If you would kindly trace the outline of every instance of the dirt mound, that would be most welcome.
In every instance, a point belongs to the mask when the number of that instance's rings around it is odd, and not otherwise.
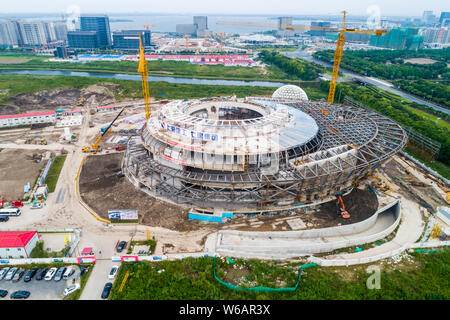
[[[8,103],[6,110],[4,105],[0,107],[0,113],[5,114],[17,112],[27,112],[35,110],[55,110],[62,107],[72,107],[76,106],[80,98],[84,98],[88,105],[96,105],[109,104],[114,102],[114,96],[112,92],[115,89],[116,85],[112,84],[105,87],[96,85],[93,85],[83,89],[69,88],[58,88],[36,92],[37,93],[25,93],[14,96],[7,99]],[[10,109],[14,107],[15,110]]]
[[[365,220],[374,214],[378,207],[378,201],[376,196],[372,191],[365,189],[365,190],[354,188],[351,193],[343,197],[345,208],[350,215],[350,219],[343,219],[338,212],[338,208],[337,200],[325,203],[319,206],[320,211],[314,212],[314,218],[312,222],[317,225],[320,222],[321,227],[328,227],[335,226],[340,222],[342,225],[355,223]]]
[[[1,105],[0,108],[0,115],[4,115],[11,114],[19,113],[20,112],[20,108],[16,106],[12,105]]]

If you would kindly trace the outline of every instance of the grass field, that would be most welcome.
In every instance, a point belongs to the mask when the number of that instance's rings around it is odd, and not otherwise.
[[[141,81],[108,79],[84,77],[56,76],[42,76],[10,74],[0,74],[0,105],[7,103],[9,97],[23,93],[36,92],[49,89],[71,87],[80,89],[95,84],[118,84],[117,88],[113,92],[117,101],[120,101],[127,98],[142,98],[142,88]],[[271,87],[237,86],[205,85],[175,84],[164,82],[150,82],[150,97],[158,97],[163,93],[163,99],[178,99],[233,95],[234,94],[238,97],[242,97],[254,95],[271,95],[277,88]],[[326,94],[320,90],[316,83],[307,82],[304,85],[300,84],[312,100],[317,100],[322,98],[326,98]]]
[[[64,155],[55,157],[53,160],[53,163],[52,163],[45,181],[46,185],[47,184],[49,192],[54,192],[61,171],[67,156],[65,153]]]
[[[287,74],[276,67],[270,66],[265,68],[255,67],[228,66],[218,65],[198,65],[185,62],[171,61],[148,61],[149,71],[151,75],[196,78],[220,79],[243,80],[274,81],[279,81],[287,79],[292,80],[299,80]],[[9,59],[24,60],[20,63],[2,63],[0,58],[0,69],[44,69],[61,70],[82,71],[99,72],[122,73],[128,73],[137,74],[137,62],[129,61],[104,61],[80,63],[62,62],[52,62],[46,61],[49,57],[26,55],[9,55],[0,57],[7,61],[12,61]]]
[[[247,300],[263,300],[267,299],[280,300],[328,299],[333,300],[405,300],[409,299],[418,300],[438,299],[448,300],[450,296],[450,248],[445,248],[429,254],[412,252],[413,263],[405,262],[385,268],[381,273],[381,290],[369,290],[365,285],[370,274],[366,272],[367,265],[343,267],[315,267],[304,270],[299,287],[293,292],[258,292],[227,289],[213,278],[213,258],[189,258],[177,261],[143,262],[122,264],[115,282],[110,299],[117,300],[135,299],[140,300],[184,299],[203,300],[207,299],[216,300],[228,299]],[[275,288],[295,286],[298,276],[299,263],[278,264],[273,261],[248,260],[236,259],[233,266],[217,259],[216,274],[223,281],[246,287],[263,286]],[[117,291],[127,270],[130,274],[122,292]]]

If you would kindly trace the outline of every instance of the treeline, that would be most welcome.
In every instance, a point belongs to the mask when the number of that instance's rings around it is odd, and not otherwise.
[[[412,128],[416,131],[428,137],[441,143],[441,149],[437,160],[447,165],[450,165],[450,130],[444,126],[439,126],[434,122],[411,111],[406,106],[414,107],[415,103],[410,103],[403,101],[399,98],[392,97],[388,98],[382,92],[377,89],[371,89],[351,83],[341,83],[337,85],[337,92],[341,91],[341,94],[337,95],[342,100],[334,102],[342,102],[346,95],[358,101],[401,124]],[[321,89],[327,91],[329,88],[329,82],[321,82]]]
[[[410,81],[400,80],[398,81],[393,81],[392,83],[401,89],[429,100],[432,100],[447,106],[450,106],[450,86],[426,80]]]
[[[295,58],[292,59],[280,54],[272,51],[262,50],[259,56],[264,63],[274,65],[289,75],[290,79],[313,80],[319,77],[319,73],[325,72],[325,68],[321,66],[315,64],[301,59]]]
[[[408,50],[345,50],[341,63],[341,67],[362,74],[369,76],[377,77],[389,80],[406,80],[435,79],[439,78],[446,79],[450,79],[450,69],[446,66],[450,59],[450,48],[439,50],[420,50],[416,51]],[[330,50],[326,50],[317,52],[313,54],[316,58],[324,61],[331,62],[334,57],[334,51]],[[404,60],[409,58],[430,58],[438,62],[430,64],[414,64]]]

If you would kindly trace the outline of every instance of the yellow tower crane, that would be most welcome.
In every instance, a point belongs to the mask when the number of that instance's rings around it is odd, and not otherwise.
[[[262,23],[246,22],[240,22],[232,21],[234,22],[220,21],[216,22],[217,24],[226,25],[252,26],[255,27],[266,27],[283,29],[290,30],[302,29],[305,30],[317,30],[333,32],[339,31],[334,58],[333,66],[332,77],[330,84],[328,99],[328,103],[332,104],[334,101],[334,97],[338,76],[340,63],[342,58],[345,41],[345,33],[374,33],[378,37],[388,32],[387,30],[377,29],[379,30],[358,30],[350,29],[346,27],[346,16],[347,12],[343,10],[343,19],[341,27],[339,29],[333,28],[311,26],[301,25],[295,25]]]
[[[148,77],[148,64],[145,58],[144,48],[142,44],[141,34],[139,34],[139,61],[138,70],[137,70],[141,75],[143,93],[144,99],[145,109],[145,113],[146,119],[149,119],[151,114],[150,96],[149,92]]]
[[[189,36],[187,34],[184,36],[185,40],[185,46],[187,52],[189,49]]]
[[[205,30],[203,43],[204,47],[207,39],[207,35],[215,36],[219,36],[220,34],[220,52],[222,52],[223,46],[223,32],[217,33],[209,32]]]

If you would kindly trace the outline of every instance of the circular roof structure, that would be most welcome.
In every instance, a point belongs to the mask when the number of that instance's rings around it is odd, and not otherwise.
[[[306,94],[304,90],[297,86],[293,85],[285,85],[279,88],[273,93],[272,98],[284,99],[301,100],[308,100],[307,94]]]

